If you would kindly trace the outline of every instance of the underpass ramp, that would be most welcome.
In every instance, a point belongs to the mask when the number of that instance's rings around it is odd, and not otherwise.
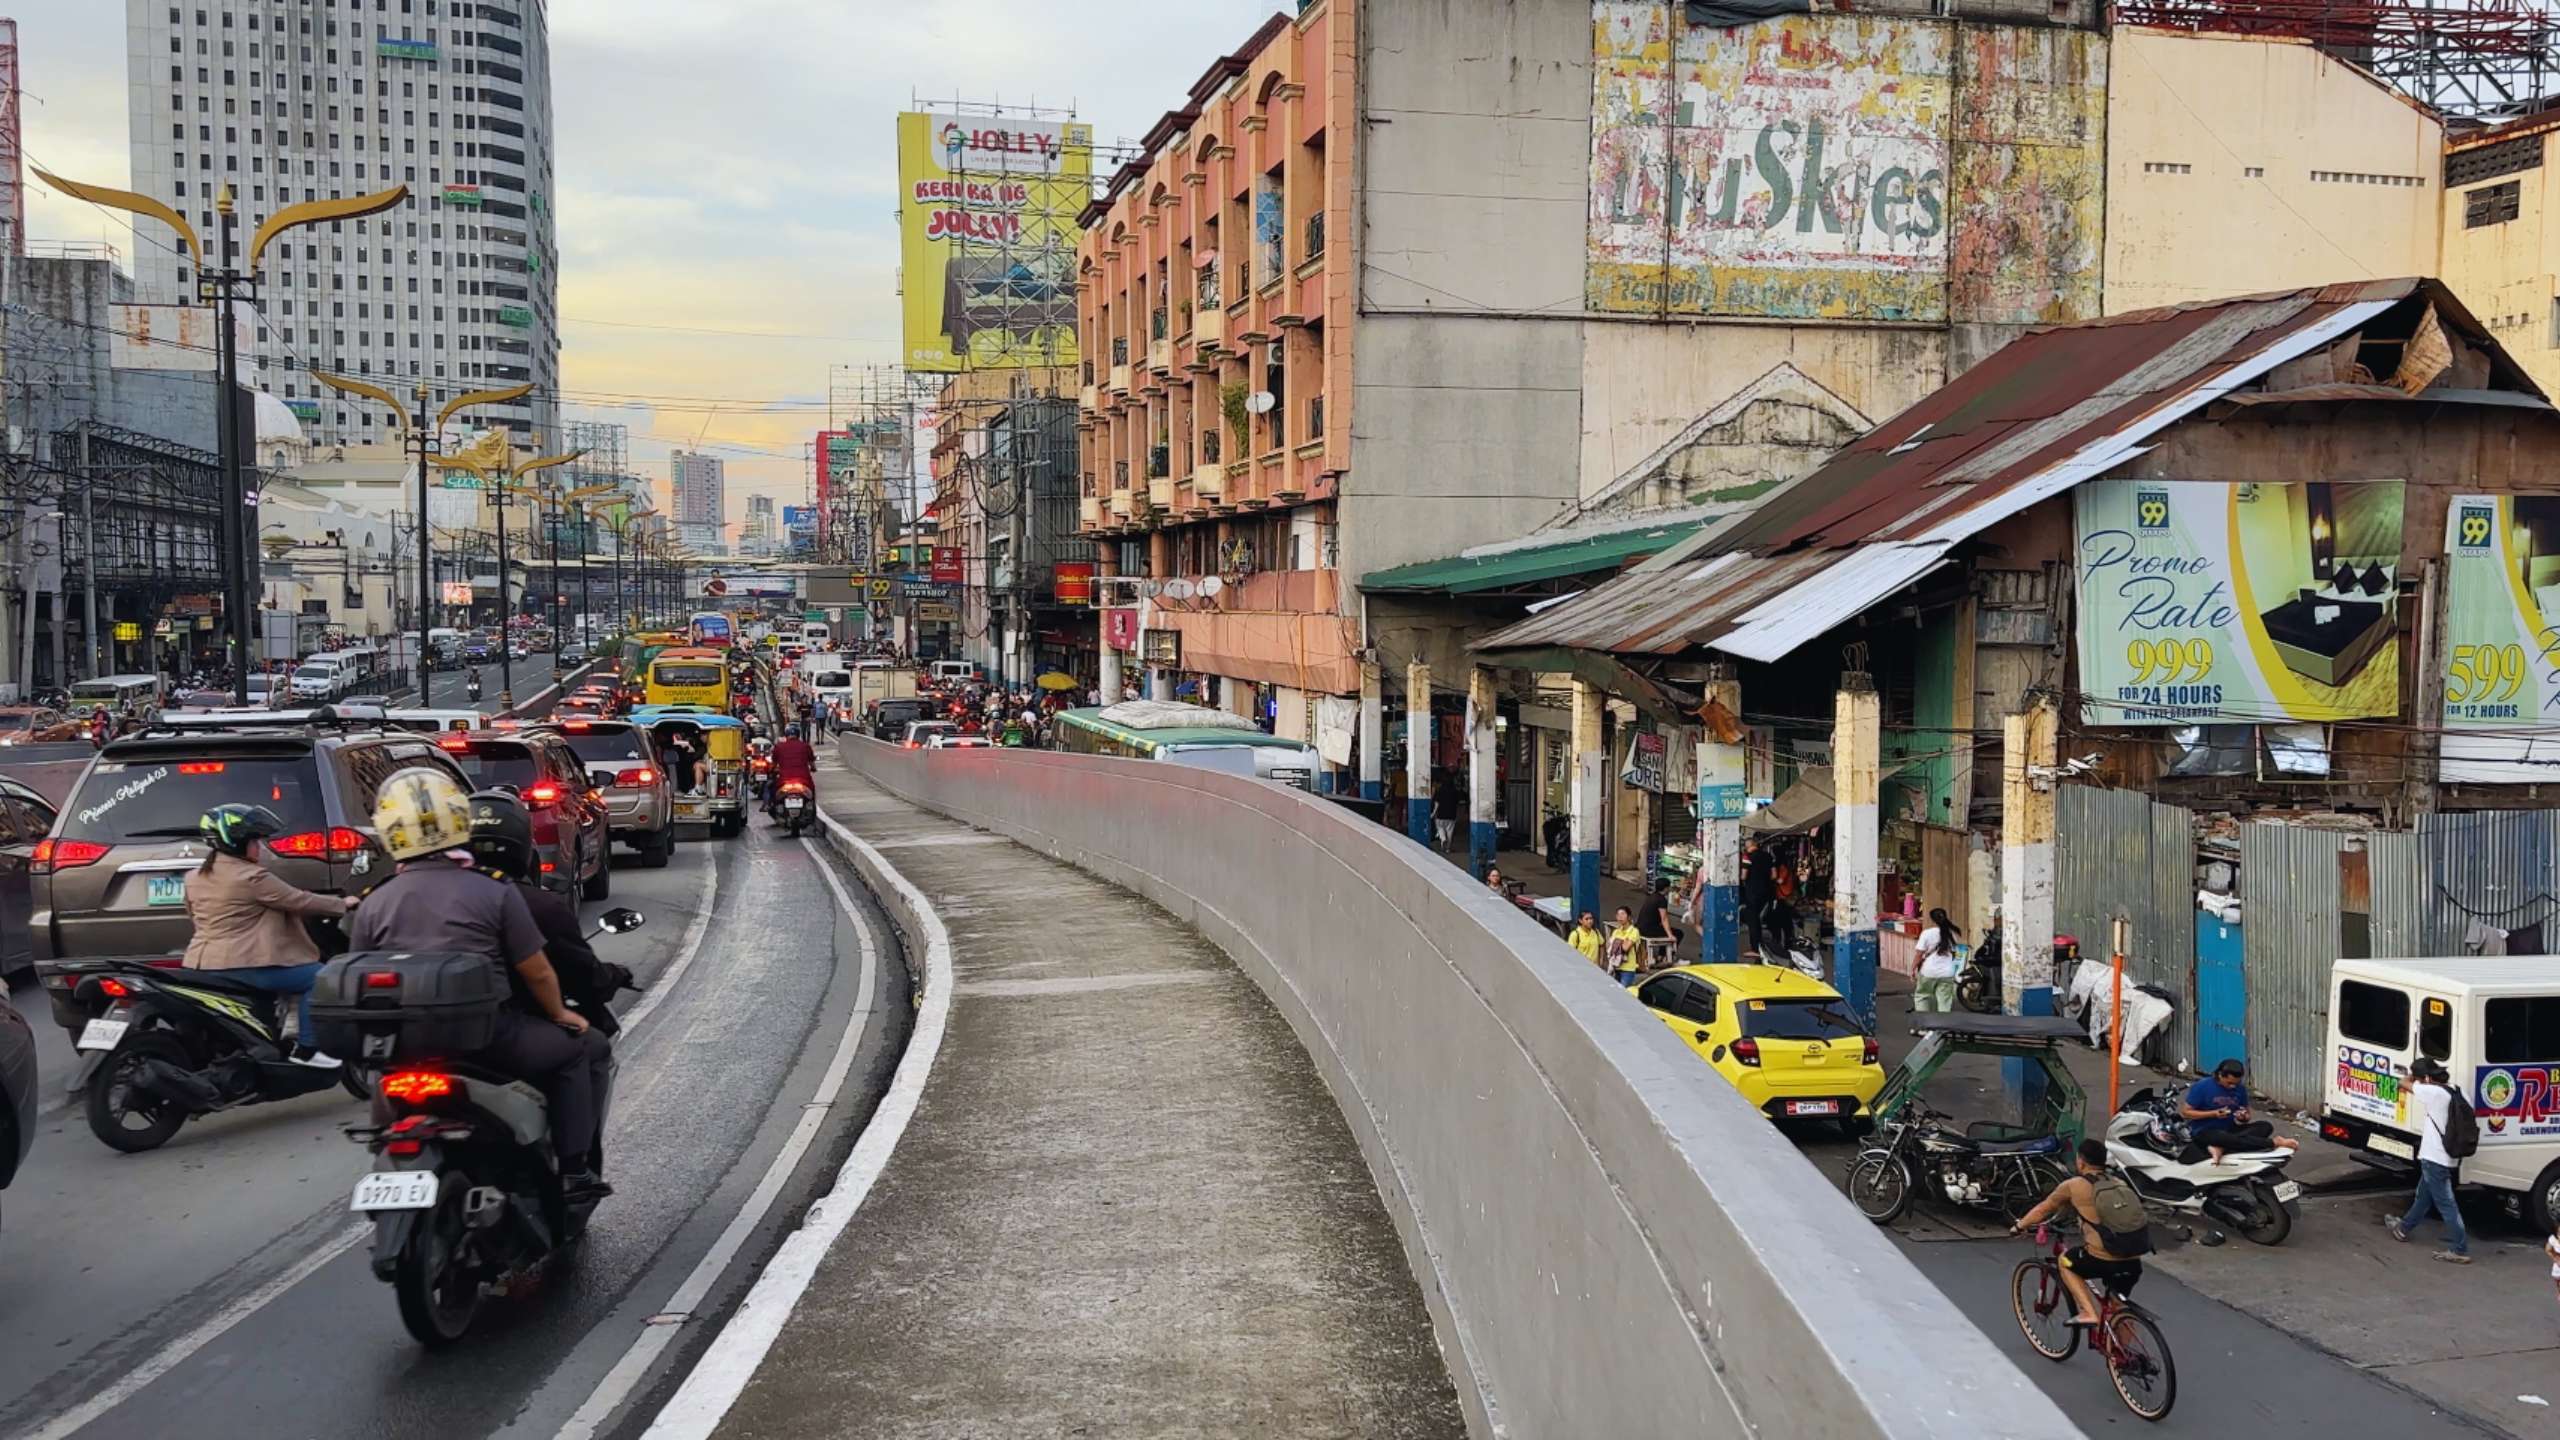
[[[733,1437],[1120,1436],[1460,1437],[1465,1426],[1418,1287],[1353,1136],[1290,1027],[1247,976],[1186,926],[1125,890],[885,794],[845,771],[821,774],[824,807],[874,846],[934,904],[949,931],[956,978],[948,1031],[911,1127],[718,1433]]]

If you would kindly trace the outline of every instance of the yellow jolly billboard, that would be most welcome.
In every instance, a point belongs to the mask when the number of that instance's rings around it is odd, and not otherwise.
[[[908,370],[934,372],[1077,364],[1075,270],[1079,214],[1091,196],[1092,140],[1087,124],[908,111],[898,116],[901,227],[903,336]]]

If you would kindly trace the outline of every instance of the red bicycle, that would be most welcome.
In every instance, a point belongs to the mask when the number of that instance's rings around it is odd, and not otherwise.
[[[2101,1281],[2091,1280],[2099,1305],[2099,1324],[2089,1331],[2091,1347],[2107,1364],[2111,1381],[2122,1402],[2139,1418],[2156,1422],[2169,1415],[2176,1398],[2176,1373],[2169,1346],[2154,1316]],[[2063,1247],[2050,1225],[2038,1225],[2033,1237],[2041,1253],[2016,1265],[2012,1283],[2013,1310],[2021,1331],[2038,1354],[2057,1363],[2068,1359],[2079,1347],[2083,1327],[2071,1324],[2077,1310],[2063,1281],[2060,1262]]]

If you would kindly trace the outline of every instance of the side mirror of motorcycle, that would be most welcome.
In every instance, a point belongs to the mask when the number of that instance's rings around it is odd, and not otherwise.
[[[600,919],[600,923],[606,931],[616,934],[628,933],[642,927],[646,918],[637,911],[627,908],[618,908],[607,912]]]

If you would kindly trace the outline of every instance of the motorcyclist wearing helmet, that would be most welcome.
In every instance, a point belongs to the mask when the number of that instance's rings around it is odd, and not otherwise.
[[[331,1069],[341,1062],[314,1050],[308,996],[322,963],[320,948],[302,924],[305,917],[338,918],[354,908],[355,900],[301,890],[267,871],[255,857],[255,847],[284,832],[280,818],[262,806],[234,803],[217,806],[200,817],[197,829],[208,850],[202,862],[186,879],[184,897],[193,932],[182,964],[189,969],[220,973],[226,979],[295,999],[298,1041],[291,1056],[296,1063]]]
[[[784,739],[774,745],[771,753],[772,767],[771,785],[768,793],[767,808],[769,814],[778,802],[781,786],[788,781],[797,780],[808,788],[813,804],[816,796],[814,775],[815,751],[804,737],[801,725],[794,723],[786,727]]]
[[[471,828],[468,848],[474,868],[515,886],[533,915],[564,996],[590,1023],[592,1029],[613,1036],[621,1029],[609,1006],[612,996],[621,989],[633,988],[630,970],[595,954],[572,902],[538,884],[538,864],[530,815],[516,791],[501,787],[470,794]]]
[[[509,965],[517,1002],[500,1013],[493,1042],[467,1060],[538,1085],[547,1098],[565,1186],[575,1193],[602,1193],[593,1168],[598,1126],[587,1020],[567,1006],[540,929],[517,887],[468,867],[473,810],[460,783],[444,770],[420,766],[398,771],[383,782],[373,813],[374,825],[399,868],[367,894],[355,916],[354,950],[485,953]]]

